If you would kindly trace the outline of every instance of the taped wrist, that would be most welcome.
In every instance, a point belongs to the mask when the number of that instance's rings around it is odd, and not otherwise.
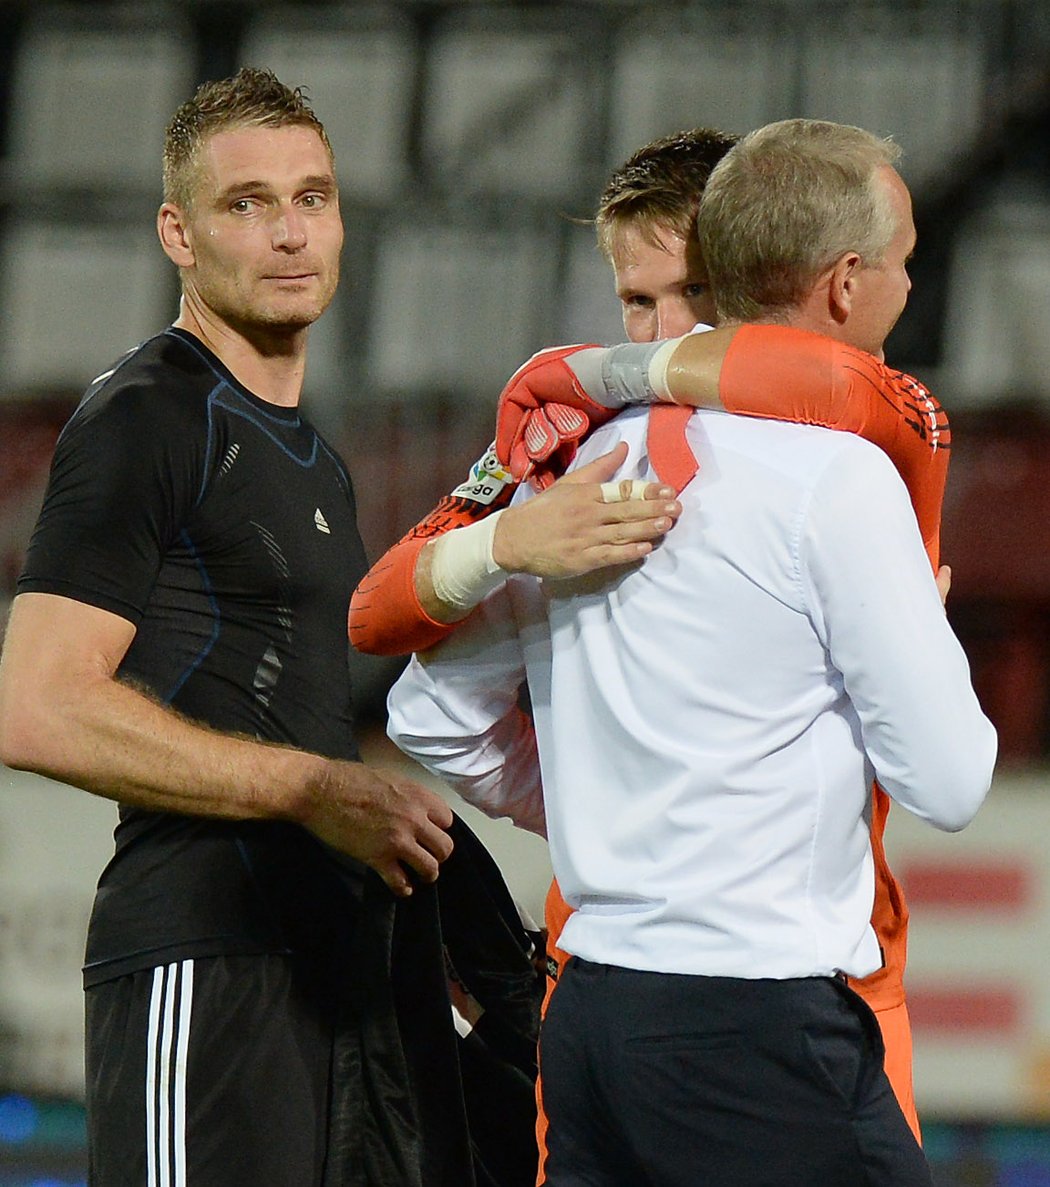
[[[498,586],[506,576],[505,571],[494,562],[492,543],[498,521],[503,512],[499,511],[479,522],[449,531],[435,541],[431,561],[431,579],[435,594],[441,602],[460,610],[469,610],[479,604],[489,592]]]
[[[669,360],[681,338],[649,343],[626,343],[602,350],[587,350],[571,356],[566,360],[576,375],[582,388],[596,402],[610,408],[620,408],[633,405],[673,401],[667,386],[667,370]]]

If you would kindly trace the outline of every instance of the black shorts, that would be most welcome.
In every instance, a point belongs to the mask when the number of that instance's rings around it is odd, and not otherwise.
[[[186,960],[97,984],[86,991],[89,1182],[95,1187],[309,1187],[322,1184],[330,1125],[329,1106],[336,1015],[331,996],[306,968],[283,956],[239,955]]]

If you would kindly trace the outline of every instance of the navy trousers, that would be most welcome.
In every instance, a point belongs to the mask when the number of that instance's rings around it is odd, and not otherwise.
[[[649,973],[572,959],[560,978],[541,1033],[541,1070],[548,1123],[547,1187],[932,1187],[930,1169],[900,1110],[884,1072],[882,1041],[874,1015],[857,995],[837,979],[756,980]]]

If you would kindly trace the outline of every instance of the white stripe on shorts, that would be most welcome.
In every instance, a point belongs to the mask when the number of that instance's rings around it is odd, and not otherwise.
[[[154,971],[149,1011],[145,1092],[146,1124],[147,1187],[186,1187],[186,1139],[185,1130],[186,1066],[192,1005],[193,959],[158,967]]]

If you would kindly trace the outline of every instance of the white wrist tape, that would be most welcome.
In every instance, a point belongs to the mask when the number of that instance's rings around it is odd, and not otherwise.
[[[588,396],[607,407],[614,408],[658,402],[674,402],[667,385],[668,362],[682,338],[650,343],[626,343],[602,350],[586,350],[570,356],[567,360]]]
[[[664,342],[649,343],[627,343],[609,348],[602,359],[602,380],[605,390],[614,406],[626,406],[654,402],[655,395],[649,379],[649,371],[653,357],[662,350]]]
[[[667,376],[668,366],[671,358],[683,338],[675,338],[664,341],[653,355],[650,361],[648,369],[648,382],[658,401],[676,403],[667,384]]]
[[[431,564],[431,579],[435,594],[440,601],[455,608],[464,610],[471,609],[480,603],[488,593],[502,582],[507,573],[494,562],[492,542],[502,510],[477,523],[451,530],[438,538],[433,545]]]

